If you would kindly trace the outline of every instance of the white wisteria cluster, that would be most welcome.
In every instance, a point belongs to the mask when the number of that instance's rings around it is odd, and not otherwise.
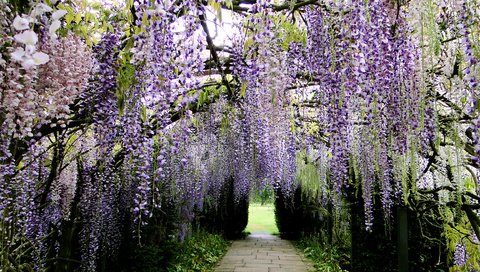
[[[58,38],[56,32],[61,26],[60,19],[68,12],[64,10],[58,10],[54,11],[51,7],[42,3],[38,3],[32,10],[31,14],[28,16],[16,16],[13,22],[14,29],[19,32],[19,33],[14,36],[14,40],[18,43],[18,45],[11,54],[13,60],[21,64],[23,68],[28,69],[32,67],[44,64],[49,61],[49,55],[38,50],[37,46],[39,38],[37,33],[32,30],[32,26],[43,16],[48,13],[51,13],[48,29],[50,38],[54,40]]]

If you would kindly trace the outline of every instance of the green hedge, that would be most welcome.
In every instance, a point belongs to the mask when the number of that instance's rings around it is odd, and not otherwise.
[[[303,251],[306,257],[310,259],[314,263],[315,271],[323,271],[338,272],[349,271],[345,269],[350,267],[349,261],[350,257],[346,254],[344,249],[342,249],[335,245],[329,245],[324,243],[319,235],[303,236],[295,245]]]
[[[160,245],[150,245],[138,248],[135,257],[135,266],[131,269],[138,272],[179,272],[196,271],[201,272],[212,271],[217,262],[221,259],[227,250],[229,245],[229,241],[225,240],[221,235],[209,233],[205,231],[195,231],[191,237],[182,242],[173,241],[168,241]]]
[[[327,222],[326,217],[326,212],[320,203],[318,195],[311,193],[308,191],[303,191],[301,185],[298,185],[294,193],[290,195],[284,194],[279,188],[275,192],[275,217],[280,236],[285,239],[299,239],[303,235],[317,233],[321,232]]]
[[[229,239],[233,239],[241,237],[248,223],[248,212],[249,200],[247,196],[239,199],[235,199],[234,192],[234,178],[229,178],[219,193],[216,198],[207,199],[204,204],[204,209],[196,218],[197,224],[202,228],[212,232],[222,234]]]

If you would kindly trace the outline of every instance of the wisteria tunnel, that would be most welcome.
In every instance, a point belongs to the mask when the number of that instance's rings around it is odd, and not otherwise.
[[[55,0],[0,0],[0,271],[268,271],[236,269],[220,270],[218,263],[234,239],[248,239],[249,208],[256,197],[271,201],[279,237],[271,247],[295,244],[311,262],[314,271],[415,271],[480,271],[480,0]],[[288,266],[281,256],[258,265],[273,271],[299,271],[299,264]]]

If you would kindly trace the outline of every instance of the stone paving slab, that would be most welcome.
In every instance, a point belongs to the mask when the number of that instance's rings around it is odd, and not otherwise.
[[[293,246],[290,242],[279,238],[270,234],[260,233],[253,233],[243,240],[234,241],[227,253],[216,267],[215,272],[308,272],[313,271],[313,266],[311,262],[304,257],[302,253]]]

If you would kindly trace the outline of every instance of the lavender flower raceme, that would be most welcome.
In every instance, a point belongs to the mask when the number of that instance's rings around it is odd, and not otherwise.
[[[464,265],[468,259],[469,258],[466,252],[465,246],[462,244],[457,244],[455,248],[454,257],[454,264],[460,266]]]
[[[372,219],[373,190],[378,187],[381,191],[381,199],[386,218],[390,217],[390,208],[401,193],[404,177],[399,175],[408,164],[392,160],[392,153],[397,158],[409,158],[411,152],[416,153],[415,146],[425,146],[424,139],[416,143],[417,128],[421,122],[430,122],[427,118],[420,119],[421,108],[432,108],[421,103],[430,103],[418,89],[415,67],[417,52],[414,44],[407,35],[408,26],[402,14],[397,18],[391,15],[390,7],[385,5],[383,1],[352,1],[351,3],[331,4],[333,10],[349,10],[349,12],[339,12],[332,16],[331,12],[321,7],[312,7],[307,10],[309,31],[307,42],[303,49],[292,52],[300,63],[292,63],[294,72],[301,68],[308,71],[310,78],[314,83],[311,93],[304,103],[316,105],[316,122],[321,125],[320,138],[328,138],[332,158],[330,162],[331,178],[337,195],[341,195],[348,186],[349,180],[349,169],[361,169],[360,176],[368,228]],[[305,88],[298,89],[298,96],[302,98]],[[367,162],[365,156],[373,156],[374,160]],[[365,135],[360,138],[354,138],[355,134]],[[393,23],[396,27],[394,32],[391,27]]]

